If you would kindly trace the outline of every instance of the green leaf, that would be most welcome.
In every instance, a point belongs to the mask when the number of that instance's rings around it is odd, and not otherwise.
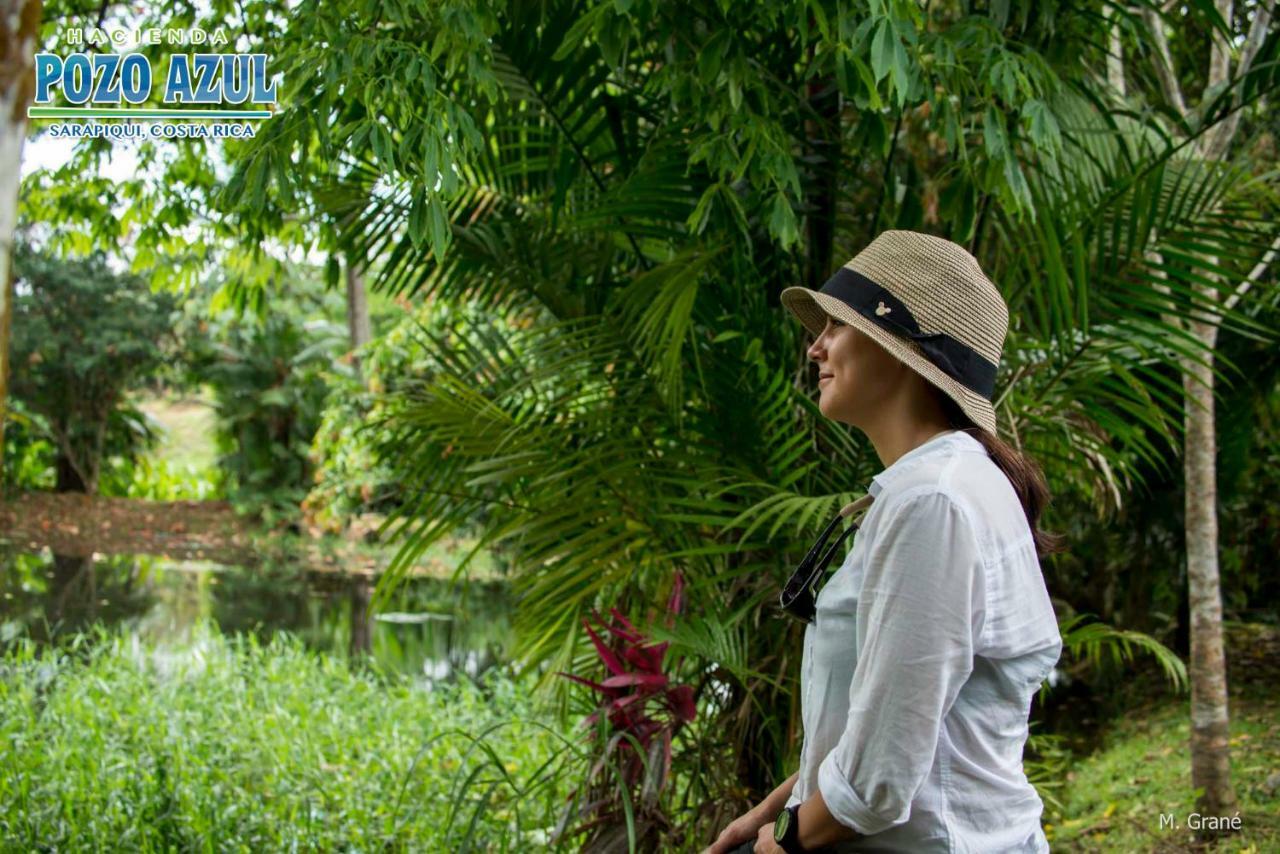
[[[551,57],[552,61],[557,62],[563,61],[573,55],[575,51],[579,51],[587,40],[589,33],[594,30],[599,20],[608,10],[608,6],[602,3],[589,10],[567,30],[560,44]]]
[[[897,102],[900,107],[904,104],[910,95],[912,86],[912,76],[905,47],[900,40],[895,39],[893,47],[892,80],[897,96]]]
[[[428,204],[426,190],[419,189],[414,191],[412,204],[409,213],[408,224],[408,232],[414,246],[420,248],[428,236],[429,223],[427,210]],[[432,235],[433,245],[438,245],[434,243],[436,235]]]
[[[1003,99],[1006,104],[1013,104],[1016,98],[1017,88],[1015,60],[1006,53],[1002,53],[997,61],[992,65],[988,81],[992,90]]]
[[[783,247],[789,247],[798,242],[799,238],[797,221],[792,208],[784,192],[777,192],[774,196],[770,211],[769,224],[770,231],[780,242]]]
[[[330,289],[337,288],[341,280],[341,273],[339,261],[336,254],[332,253],[326,258],[325,270],[326,284]]]
[[[1006,136],[1003,119],[994,106],[989,106],[984,114],[984,144],[989,159],[993,161],[1000,160],[1004,157],[1007,149]]]
[[[698,56],[698,66],[699,74],[704,85],[709,87],[714,85],[720,71],[725,53],[728,47],[731,33],[729,29],[725,28],[717,31],[703,46]]]
[[[731,105],[734,110],[740,110],[742,102],[742,92],[740,84],[736,76],[730,75],[728,82],[728,87]]]
[[[1034,98],[1027,101],[1023,106],[1021,112],[1027,126],[1028,134],[1033,144],[1041,150],[1052,153],[1061,150],[1061,132],[1056,118],[1044,102]]]
[[[623,54],[629,37],[629,25],[625,18],[613,16],[606,18],[603,23],[596,31],[597,41],[602,54],[610,67],[619,68],[623,60]]]
[[[431,194],[428,198],[428,206],[431,247],[433,252],[438,259],[442,259],[450,241],[448,221],[448,215],[443,202],[437,194]]]
[[[874,79],[877,84],[890,72],[894,63],[894,45],[897,39],[889,19],[885,18],[878,23],[872,42],[871,60]]]
[[[873,75],[872,71],[860,57],[853,55],[852,60],[863,84],[863,91],[866,96],[868,106],[871,110],[878,111],[883,108],[884,104],[880,96],[877,78]]]
[[[697,204],[686,220],[686,224],[692,234],[700,234],[704,229],[711,211],[711,203],[718,193],[721,186],[720,182],[706,186]]]
[[[390,134],[380,122],[374,121],[370,127],[371,144],[376,157],[389,170],[395,170],[394,146]]]

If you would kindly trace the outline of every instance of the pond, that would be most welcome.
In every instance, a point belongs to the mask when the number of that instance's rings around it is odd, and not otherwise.
[[[369,614],[368,606],[376,579],[311,570],[297,565],[228,566],[200,561],[177,561],[148,556],[96,556],[92,559],[56,557],[44,554],[0,552],[0,644],[26,635],[44,643],[100,624],[165,646],[185,644],[198,624],[209,623],[226,633],[252,633],[265,642],[278,631],[299,636],[309,648],[334,655],[367,658],[382,669],[407,674],[429,685],[465,674],[474,676],[506,660],[510,626],[508,589],[500,582],[465,582],[455,585],[438,578],[415,578],[404,582],[381,613]]]

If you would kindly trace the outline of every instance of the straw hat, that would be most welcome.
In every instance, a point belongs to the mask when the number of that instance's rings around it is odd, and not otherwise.
[[[994,434],[997,426],[992,401],[996,372],[1008,326],[1008,308],[996,286],[984,274],[975,258],[958,244],[939,237],[908,231],[884,231],[831,277],[818,291],[796,286],[783,289],[780,300],[815,336],[822,332],[829,316],[859,329],[955,401],[976,425]]]

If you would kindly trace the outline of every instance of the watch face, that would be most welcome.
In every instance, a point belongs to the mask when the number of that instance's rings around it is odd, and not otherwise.
[[[775,822],[774,836],[776,843],[784,839],[792,819],[792,815],[789,810],[785,810],[779,814]]]

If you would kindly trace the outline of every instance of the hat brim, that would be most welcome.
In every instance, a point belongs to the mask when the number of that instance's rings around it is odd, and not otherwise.
[[[820,335],[826,326],[828,316],[857,328],[957,403],[965,414],[979,427],[995,435],[997,431],[996,416],[991,402],[946,374],[929,360],[915,343],[899,337],[871,321],[839,299],[801,286],[792,286],[783,290],[780,296],[781,303],[815,336]]]

